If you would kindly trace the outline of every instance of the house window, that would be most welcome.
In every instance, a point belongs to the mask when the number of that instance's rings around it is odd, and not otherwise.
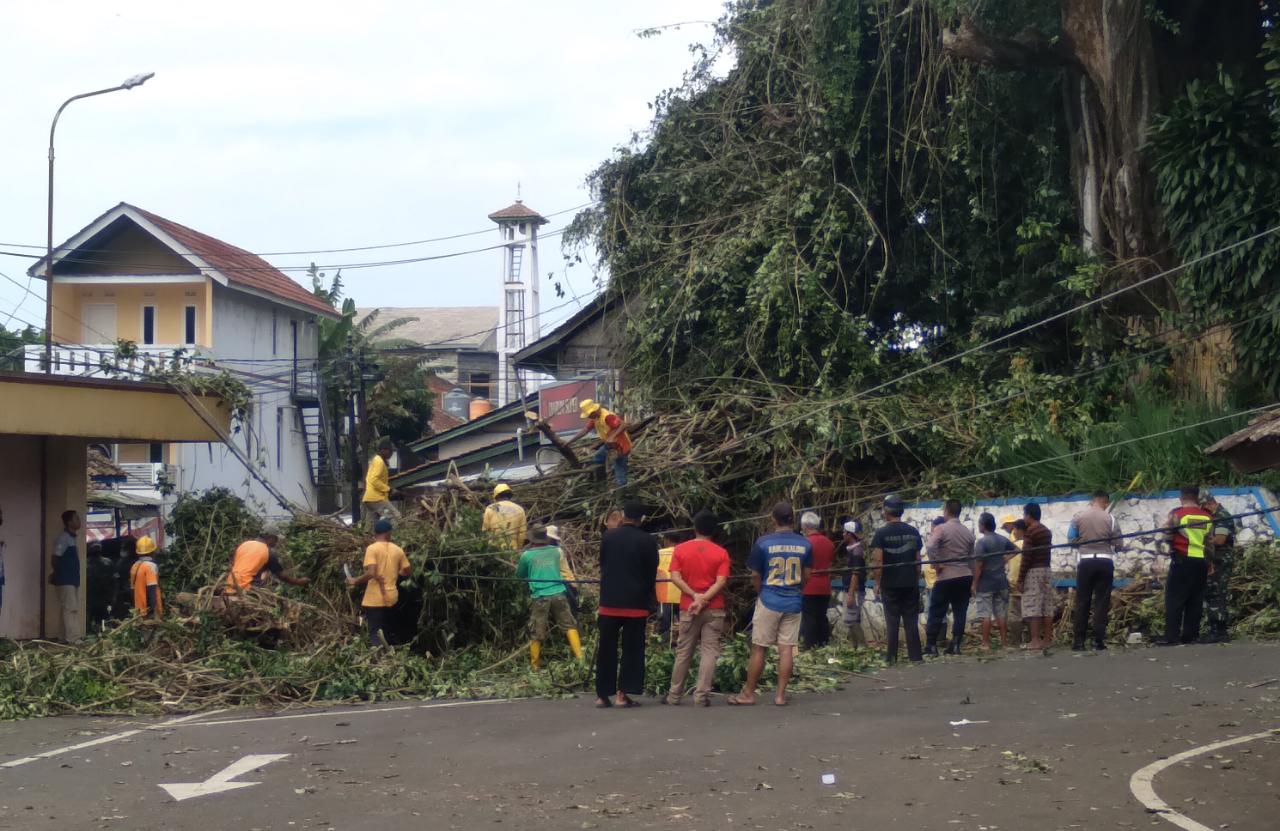
[[[141,342],[145,345],[151,345],[156,343],[156,307],[148,305],[142,307],[142,323]]]
[[[162,464],[164,461],[164,445],[161,443],[151,443],[149,446],[149,462],[153,464]]]
[[[477,397],[487,399],[491,399],[491,375],[487,372],[473,372],[469,374],[469,379],[467,385],[467,391],[473,397]]]
[[[507,349],[519,349],[524,347],[524,311],[524,290],[506,290],[506,313],[505,317],[506,327],[505,345]]]
[[[194,345],[197,341],[197,308],[193,305],[187,305],[184,309],[184,344],[189,345]]]

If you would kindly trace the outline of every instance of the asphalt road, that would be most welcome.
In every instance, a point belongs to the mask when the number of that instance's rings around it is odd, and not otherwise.
[[[1214,742],[1280,727],[1280,679],[1280,646],[1235,644],[1075,655],[1068,652],[993,660],[955,659],[883,672],[876,680],[855,678],[843,693],[797,696],[789,708],[667,707],[596,711],[590,700],[377,705],[271,716],[239,712],[209,713],[181,723],[58,718],[0,724],[0,829],[274,829],[517,828],[975,829],[1173,828],[1172,818],[1186,828],[1275,829],[1280,809],[1280,734],[1268,734],[1175,764],[1152,778],[1154,792],[1184,817],[1149,812],[1130,789],[1132,774],[1163,758]],[[258,784],[176,800],[161,784],[202,783],[250,755],[225,782]]]

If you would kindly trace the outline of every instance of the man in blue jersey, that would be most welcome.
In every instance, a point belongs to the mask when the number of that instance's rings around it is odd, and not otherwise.
[[[768,646],[776,646],[779,654],[778,681],[774,702],[778,707],[788,704],[785,693],[791,676],[795,649],[798,644],[803,601],[803,587],[812,570],[812,547],[809,540],[794,531],[794,510],[789,502],[779,502],[771,509],[775,531],[756,540],[746,563],[752,572],[753,584],[758,596],[752,623],[752,650],[746,682],[741,693],[730,697],[726,703],[737,706],[755,705],[757,685],[765,665]]]

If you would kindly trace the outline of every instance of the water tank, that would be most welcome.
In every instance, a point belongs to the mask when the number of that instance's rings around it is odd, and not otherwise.
[[[475,398],[470,401],[469,412],[469,420],[475,420],[491,412],[494,408],[488,399],[480,398]]]
[[[445,412],[463,421],[468,420],[468,408],[471,397],[462,388],[453,388],[443,395],[443,407]]]

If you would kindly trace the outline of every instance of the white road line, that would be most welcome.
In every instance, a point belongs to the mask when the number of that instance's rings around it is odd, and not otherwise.
[[[148,731],[165,729],[182,724],[197,718],[207,717],[226,710],[222,709],[208,713],[202,713],[185,716],[163,722],[159,724],[128,730],[29,756],[0,763],[0,768],[14,768],[44,759],[53,757],[67,753],[121,740]]]
[[[1216,742],[1191,749],[1152,763],[1135,772],[1130,779],[1130,788],[1135,797],[1142,803],[1149,812],[1159,815],[1184,831],[1215,831],[1210,827],[1195,821],[1175,810],[1156,795],[1153,786],[1154,777],[1164,770],[1183,761],[1206,753],[1276,735],[1280,735],[1280,728],[1274,728],[1266,731]]]
[[[204,721],[194,721],[180,725],[184,727],[205,727],[274,721],[328,717],[346,717],[404,711],[461,707],[503,703],[511,703],[510,699],[488,699],[486,700],[447,702],[376,708],[367,708],[335,711],[331,710],[294,714],[261,716]]]

